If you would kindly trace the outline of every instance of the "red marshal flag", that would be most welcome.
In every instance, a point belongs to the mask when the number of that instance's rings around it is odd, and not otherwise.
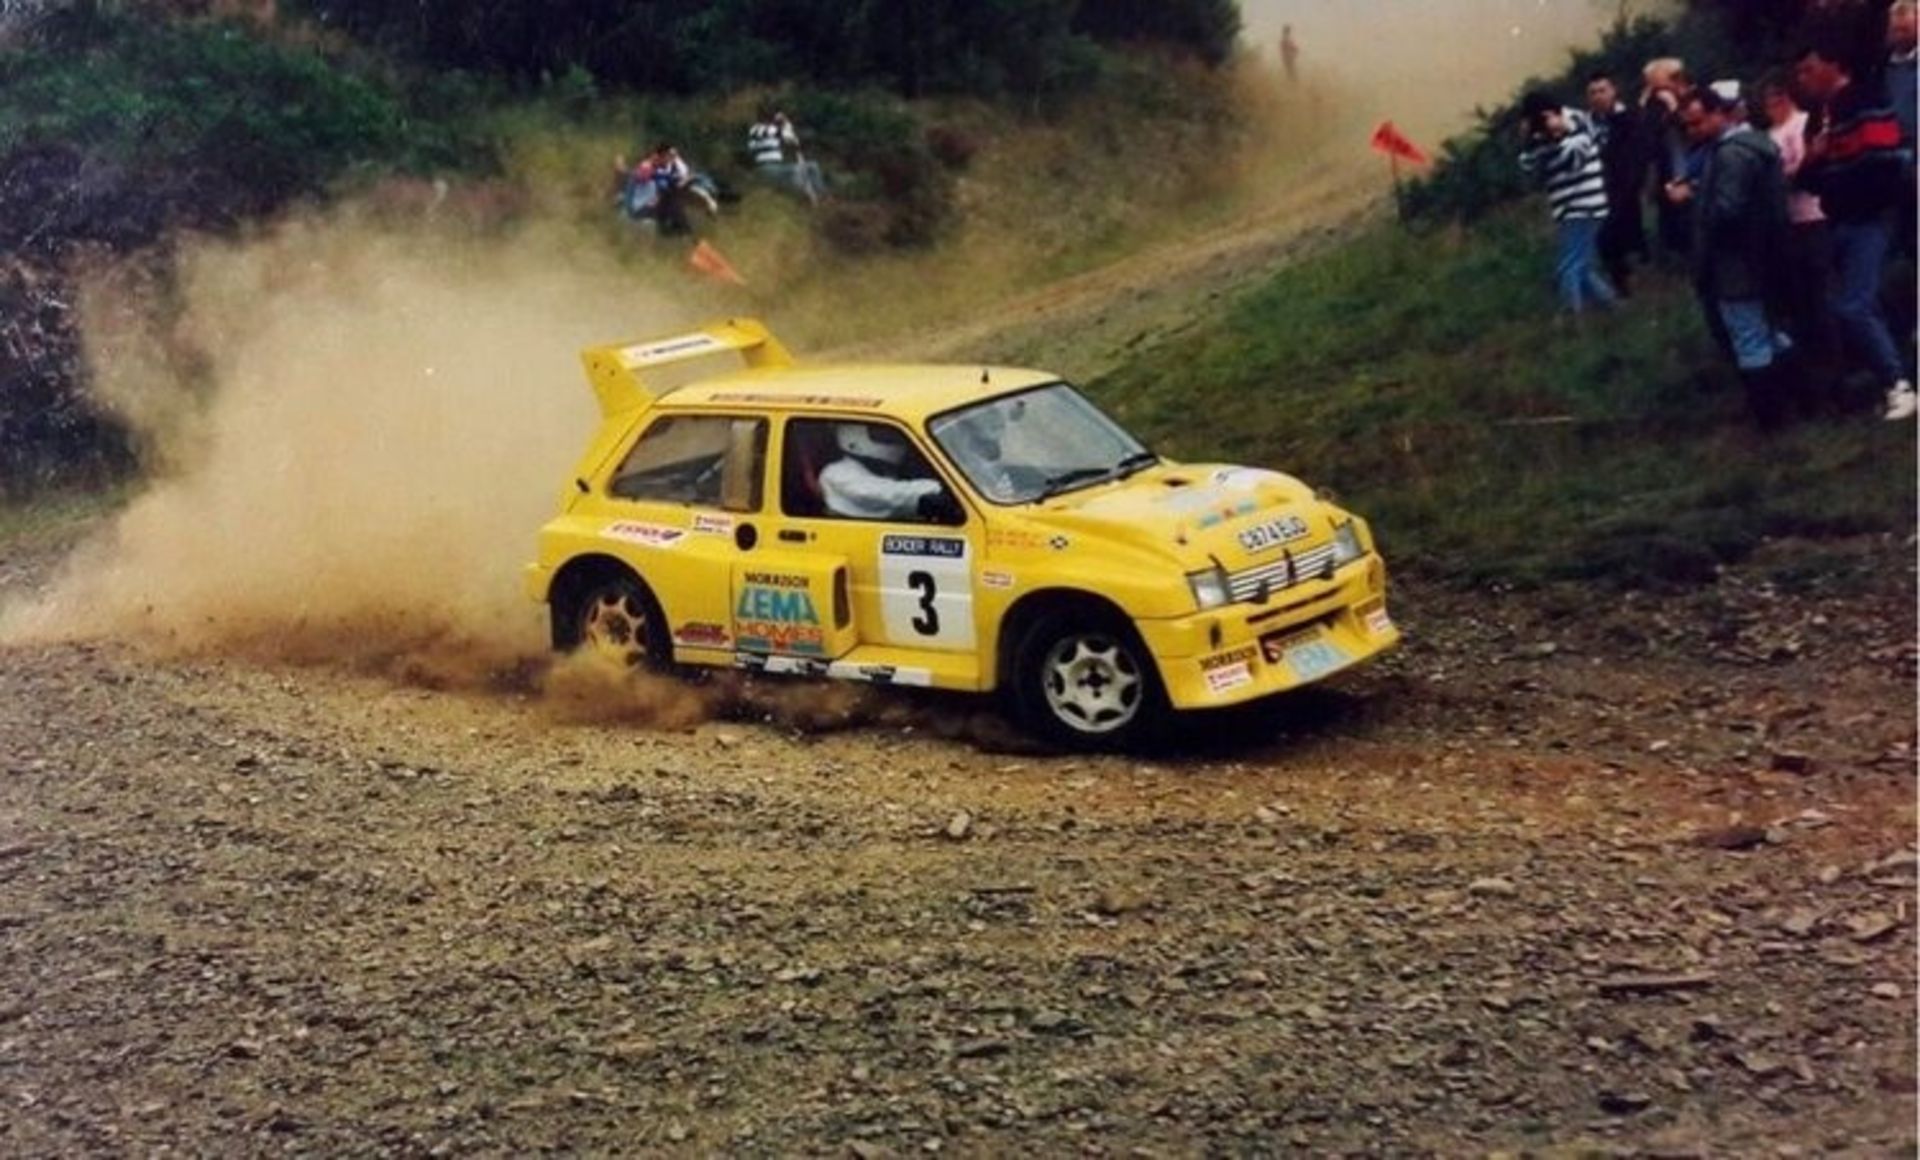
[[[1376,130],[1370,142],[1372,148],[1394,159],[1407,161],[1417,166],[1427,166],[1431,164],[1429,156],[1411,141],[1390,121],[1383,121]]]

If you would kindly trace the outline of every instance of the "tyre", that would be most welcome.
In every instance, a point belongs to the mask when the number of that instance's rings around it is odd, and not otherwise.
[[[671,667],[672,651],[665,617],[653,595],[635,577],[607,575],[584,584],[567,609],[555,644],[565,651],[588,650],[615,660],[629,667],[665,671]]]
[[[1014,715],[1031,734],[1062,748],[1081,751],[1121,751],[1145,742],[1156,734],[1168,716],[1167,702],[1154,663],[1136,633],[1117,617],[1078,610],[1044,614],[1023,635],[1015,650],[1009,687]]]

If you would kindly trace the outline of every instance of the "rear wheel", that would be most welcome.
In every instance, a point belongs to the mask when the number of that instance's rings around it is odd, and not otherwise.
[[[1022,637],[1014,656],[1011,689],[1016,715],[1028,730],[1061,747],[1078,750],[1124,750],[1149,738],[1165,719],[1167,703],[1151,658],[1133,630],[1117,618],[1077,610],[1044,614]]]
[[[567,618],[568,631],[560,643],[563,648],[586,650],[633,668],[665,669],[671,664],[672,654],[664,617],[656,600],[643,584],[631,576],[607,576],[584,585],[573,602]]]

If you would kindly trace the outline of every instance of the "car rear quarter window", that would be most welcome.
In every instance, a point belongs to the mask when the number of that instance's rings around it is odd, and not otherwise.
[[[768,426],[764,418],[698,415],[663,415],[654,420],[628,453],[608,485],[611,496],[632,501],[674,503],[744,512],[758,511],[762,501]]]

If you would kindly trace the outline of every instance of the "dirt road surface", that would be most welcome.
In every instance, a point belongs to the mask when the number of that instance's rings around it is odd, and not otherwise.
[[[827,709],[775,690],[746,713],[665,730],[616,711],[586,721],[539,690],[537,659],[449,687],[432,665],[349,669],[149,652],[138,638],[0,649],[0,1154],[521,1155],[538,1152],[855,1156],[1296,1154],[1911,1155],[1915,1146],[1914,544],[1866,539],[1806,567],[1807,545],[1777,543],[1715,584],[1684,595],[1395,591],[1408,646],[1385,663],[1285,701],[1188,721],[1170,748],[1135,758],[1060,757],[1012,745],[978,703],[872,695]],[[908,342],[929,356],[1025,358],[1085,377],[1336,226],[1368,198],[1353,167],[1331,167],[1253,220],[1034,294],[970,325]],[[61,546],[0,544],[0,599],[47,585]]]
[[[524,1154],[536,1151],[773,1155],[1591,1152],[1640,1155],[1910,1154],[1914,1119],[1913,586],[1910,546],[1871,542],[1844,587],[1784,588],[1763,578],[1795,558],[1790,544],[1695,596],[1569,603],[1403,590],[1397,604],[1412,641],[1391,663],[1277,706],[1189,723],[1187,741],[1148,757],[1087,759],[1014,752],[967,735],[970,702],[881,703],[880,719],[829,733],[737,719],[670,733],[621,724],[560,725],[518,678],[455,692],[340,671],[146,657],[125,643],[16,648],[0,656],[0,1146],[13,1156],[109,1153]],[[11,567],[15,592],[44,572]]]

